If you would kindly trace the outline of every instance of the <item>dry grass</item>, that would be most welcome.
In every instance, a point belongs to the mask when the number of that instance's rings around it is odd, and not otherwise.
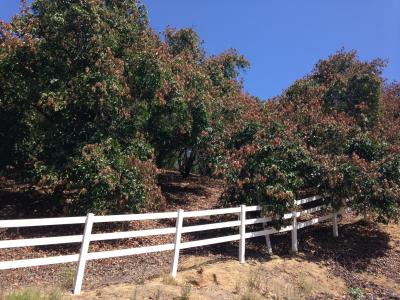
[[[243,295],[242,294],[241,300],[257,300],[261,299],[259,294],[258,294],[250,289],[248,289],[248,291],[247,289]]]
[[[147,281],[142,285],[119,285],[107,287],[96,291],[84,291],[81,296],[74,297],[73,300],[90,299],[135,299],[131,297],[136,292],[136,299],[185,299],[196,300],[227,299],[246,300],[269,299],[304,299],[322,294],[334,299],[346,295],[348,291],[346,285],[342,280],[331,275],[326,266],[307,261],[301,257],[293,258],[276,258],[263,262],[249,260],[245,265],[233,260],[207,264],[207,257],[194,257],[182,262],[181,267],[183,271],[179,272],[176,280],[168,276],[157,278]]]
[[[178,300],[188,300],[190,299],[191,289],[192,288],[190,284],[188,283],[184,283],[181,287],[181,293],[179,297],[178,296]]]
[[[28,288],[21,291],[10,292],[3,296],[0,295],[2,299],[9,300],[60,300],[63,296],[61,291],[57,289],[52,290],[48,292],[41,291],[35,288]]]
[[[74,287],[73,286],[75,274],[76,271],[74,266],[70,265],[66,265],[60,272],[59,275],[59,280],[60,288],[64,289],[65,290],[70,290]]]
[[[166,285],[169,285],[174,286],[178,285],[178,283],[175,278],[168,274],[166,275],[164,275],[162,279],[162,283]]]

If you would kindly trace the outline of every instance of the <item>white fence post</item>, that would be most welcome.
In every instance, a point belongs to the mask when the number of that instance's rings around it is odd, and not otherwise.
[[[246,205],[241,205],[240,208],[241,208],[240,217],[240,233],[239,252],[239,261],[240,263],[244,263],[245,261],[245,235],[246,223],[245,225],[246,217]]]
[[[92,231],[94,214],[88,212],[87,216],[84,231],[79,258],[78,263],[78,265],[74,281],[74,289],[73,293],[76,295],[80,294],[81,289],[84,275],[85,268],[87,257],[90,241],[90,236]]]
[[[176,229],[175,240],[174,253],[172,265],[171,270],[171,275],[174,279],[176,277],[177,273],[179,257],[180,245],[181,241],[181,237],[183,222],[183,216],[184,210],[180,209],[179,208],[176,223]]]
[[[299,211],[300,205],[321,199],[316,196],[295,201],[292,212],[284,214],[283,219],[292,221],[292,226],[286,226],[278,230],[267,228],[267,224],[271,221],[273,217],[262,217],[246,219],[246,211],[259,211],[260,207],[242,205],[238,207],[185,212],[181,209],[175,212],[103,216],[95,216],[90,213],[81,217],[9,220],[0,220],[0,228],[30,227],[39,226],[77,224],[85,224],[83,235],[76,235],[9,240],[0,241],[0,249],[7,248],[17,248],[31,246],[81,243],[80,254],[45,257],[7,261],[0,261],[0,270],[66,263],[78,262],[73,288],[73,294],[79,294],[82,287],[87,258],[98,259],[174,250],[171,272],[172,277],[177,277],[180,249],[184,249],[239,240],[239,259],[240,263],[245,263],[245,239],[254,237],[265,236],[268,253],[272,254],[270,235],[276,232],[282,232],[291,231],[292,247],[292,252],[298,252],[298,235],[297,230],[327,220],[333,219],[333,235],[338,237],[338,216],[346,212],[344,207],[336,211],[332,211],[322,216],[318,216],[306,221],[296,219],[303,215],[319,211],[325,208],[325,204]],[[175,233],[175,244],[170,243],[159,245],[107,251],[89,252],[90,241],[98,241],[171,234]],[[96,234],[92,232],[93,222],[121,222],[139,220],[173,219],[176,218],[176,227],[172,227],[156,229],[148,229],[136,231],[115,232]],[[185,242],[181,241],[181,233],[197,232],[214,229],[239,227],[239,234],[235,234],[226,236]],[[239,220],[190,226],[183,227],[183,218],[187,218],[204,216],[221,215],[238,214]],[[264,224],[264,230],[246,232],[246,224],[260,224]]]
[[[267,251],[269,255],[273,255],[271,242],[270,238],[270,234],[266,233],[265,237],[266,241]],[[267,230],[268,228],[267,223],[264,223],[263,226],[264,230]]]
[[[297,253],[298,251],[298,247],[297,230],[297,213],[298,212],[294,211],[292,213],[292,227],[293,227],[291,232],[292,246],[292,251],[293,253]]]
[[[333,219],[333,235],[334,237],[338,237],[338,224],[337,217],[338,213],[336,212],[334,212],[332,217]]]

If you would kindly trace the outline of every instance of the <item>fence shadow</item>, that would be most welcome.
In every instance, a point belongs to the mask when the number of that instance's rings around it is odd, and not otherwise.
[[[372,260],[384,256],[390,248],[389,244],[390,240],[390,236],[385,232],[379,229],[378,225],[360,220],[354,223],[346,224],[339,226],[339,238],[332,238],[332,229],[329,225],[313,228],[307,232],[306,230],[301,233],[301,238],[300,250],[305,254],[308,259],[320,261],[325,260],[330,260],[334,261],[344,268],[349,270],[358,271],[362,271],[366,269]]]
[[[298,230],[299,246],[299,252],[308,260],[316,262],[328,261],[332,261],[338,264],[345,269],[353,271],[362,271],[366,269],[372,260],[386,255],[386,252],[391,249],[389,245],[390,239],[388,234],[380,229],[375,223],[367,223],[361,220],[354,223],[339,225],[339,238],[334,238],[332,234],[332,224],[326,223]],[[231,243],[218,244],[196,248],[183,250],[181,254],[188,255],[219,255],[221,260],[226,259],[238,259],[238,242],[229,242]],[[246,259],[268,260],[271,259],[267,252],[264,236],[246,240]],[[291,257],[291,239],[290,232],[270,235],[274,255],[285,257]],[[204,235],[204,233],[195,233],[190,235],[190,240],[202,239],[213,237],[213,234]],[[234,234],[238,231],[230,231],[229,234]],[[221,234],[220,231],[216,236]]]

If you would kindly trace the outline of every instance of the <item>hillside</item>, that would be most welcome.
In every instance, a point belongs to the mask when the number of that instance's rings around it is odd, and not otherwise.
[[[155,299],[154,295],[160,290],[163,299],[168,299],[181,293],[181,287],[186,281],[192,285],[191,294],[194,299],[239,299],[247,290],[253,280],[257,281],[255,293],[268,297],[286,289],[300,293],[303,298],[324,299],[329,295],[336,299],[340,299],[352,292],[362,292],[369,299],[398,299],[400,295],[400,226],[392,224],[388,225],[378,225],[367,223],[352,215],[346,215],[340,223],[338,240],[333,239],[331,233],[331,225],[327,223],[299,230],[299,256],[290,256],[290,233],[272,235],[272,245],[275,256],[270,259],[266,253],[264,238],[251,239],[246,248],[247,263],[241,266],[237,261],[238,243],[228,243],[182,251],[182,258],[176,284],[167,279],[172,253],[167,252],[88,262],[82,296],[76,299],[104,299],[121,298],[132,299],[135,289],[139,299]],[[218,206],[218,199],[223,189],[223,182],[195,175],[183,180],[177,172],[165,171],[160,176],[161,188],[168,202],[167,210],[172,211],[180,207],[186,210],[194,210],[212,208]],[[67,290],[72,286],[73,264],[48,266],[6,271],[1,271],[2,279],[0,287],[3,292],[31,286],[35,286],[46,289],[50,287],[61,287],[69,298]],[[60,247],[42,247],[0,250],[0,260],[45,256],[78,252],[79,246]],[[173,237],[130,239],[111,242],[93,243],[91,250],[103,250],[148,245],[172,241]],[[8,230],[1,233],[0,239],[36,237],[44,234],[42,230],[22,229],[18,232]],[[135,230],[169,225],[164,222],[144,221],[131,223],[126,229]],[[63,228],[58,231],[52,230],[50,235],[65,234],[74,228]],[[184,240],[202,238],[198,235],[184,235]],[[7,201],[12,194],[5,196],[4,189],[0,201]],[[112,228],[101,228],[106,231]],[[251,278],[254,274],[258,279]],[[237,287],[239,281],[241,286]]]
[[[343,48],[322,54],[308,71],[295,79],[273,98],[262,99],[246,89],[243,77],[252,62],[236,49],[219,47],[219,53],[210,52],[209,45],[194,28],[155,28],[143,0],[21,0],[20,11],[12,18],[0,22],[0,227],[0,270],[0,296],[10,300],[56,300],[68,296],[74,280],[75,262],[79,261],[75,290],[77,295],[84,276],[82,299],[121,298],[188,298],[180,290],[200,299],[308,298],[313,299],[400,299],[400,83],[386,79],[389,63],[385,58],[367,56],[362,52]],[[29,286],[48,292],[60,288],[62,292],[49,296],[5,295]],[[256,81],[268,88],[272,83],[267,68]],[[178,282],[167,279],[172,259],[174,276],[180,254]],[[292,46],[299,67],[305,58]],[[248,264],[238,265],[238,251],[243,264],[245,253]],[[232,30],[234,40],[238,39],[242,31]],[[285,60],[278,56],[272,59],[283,66]],[[271,59],[271,52],[266,51],[262,60]],[[280,47],[282,43],[272,43],[269,49]],[[44,221],[15,219],[50,218]],[[331,12],[325,9],[313,15]],[[69,262],[60,266],[47,264]]]

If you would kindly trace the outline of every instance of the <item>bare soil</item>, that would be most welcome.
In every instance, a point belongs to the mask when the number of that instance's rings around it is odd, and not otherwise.
[[[295,258],[286,258],[274,257],[267,261],[250,260],[244,265],[235,260],[229,260],[222,262],[214,262],[207,257],[195,257],[185,260],[182,264],[183,269],[177,277],[176,281],[163,277],[158,278],[147,281],[140,285],[125,284],[107,287],[93,291],[88,291],[73,299],[132,299],[136,292],[137,299],[155,299],[155,295],[159,295],[160,299],[179,299],[185,286],[190,285],[190,299],[241,299],[245,295],[250,293],[259,299],[272,299],[276,298],[303,299],[323,295],[330,299],[339,298],[346,292],[346,283],[341,279],[331,275],[326,267],[310,262],[299,256]],[[67,300],[73,298],[66,295]]]
[[[299,230],[299,256],[290,255],[290,233],[273,235],[271,239],[275,256],[271,260],[266,252],[264,238],[251,239],[246,246],[247,264],[237,264],[238,246],[236,242],[184,250],[182,256],[177,283],[172,284],[162,278],[169,272],[172,253],[168,252],[94,261],[89,262],[86,271],[82,297],[76,299],[134,299],[135,290],[137,299],[155,299],[160,292],[161,299],[172,299],[179,296],[186,281],[191,285],[191,299],[240,299],[247,293],[255,293],[258,298],[285,297],[291,299],[318,299],[350,299],[349,291],[361,291],[365,299],[400,299],[400,226],[395,224],[384,225],[364,222],[354,215],[347,215],[340,221],[338,239],[332,238],[332,225],[328,222]],[[223,190],[223,181],[197,176],[183,179],[175,172],[167,171],[160,175],[160,184],[168,202],[168,211],[180,208],[187,210],[208,209],[218,207],[218,200]],[[59,215],[61,211],[40,212],[40,206],[51,201],[46,192],[2,177],[0,181],[0,219],[5,219]],[[65,290],[68,300],[68,290],[72,283],[74,264],[65,264],[4,271],[0,271],[0,294],[30,286],[46,289],[60,287]],[[78,253],[79,245],[31,247],[15,249],[0,249],[0,261]],[[0,240],[34,237],[79,234],[83,231],[81,225],[69,226],[57,226],[44,228],[25,228],[0,231]],[[152,245],[173,242],[173,236],[156,237],[91,243],[90,251],[100,251]],[[97,232],[101,232],[175,226],[172,221],[141,221],[93,228]],[[212,237],[228,233],[217,231],[208,233],[183,235],[185,241]],[[208,217],[188,221],[196,224],[217,221],[221,219]],[[257,288],[249,290],[249,282],[254,281],[254,273],[261,278]]]

